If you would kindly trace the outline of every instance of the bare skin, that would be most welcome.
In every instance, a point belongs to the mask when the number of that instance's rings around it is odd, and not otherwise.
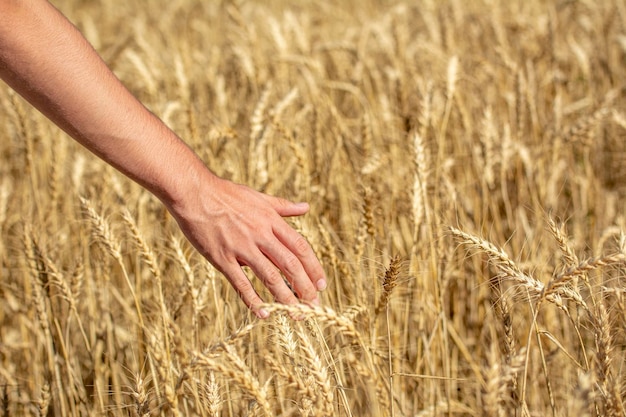
[[[307,240],[287,224],[283,217],[304,215],[309,209],[308,203],[295,203],[258,192],[248,187],[225,180],[212,173],[188,146],[157,117],[149,111],[123,86],[77,29],[56,9],[45,0],[0,0],[0,77],[34,106],[81,144],[157,196],[174,216],[183,232],[196,249],[225,275],[246,305],[261,319],[269,315],[260,307],[263,302],[240,267],[249,266],[278,302],[288,304],[301,302],[319,304],[318,293],[327,286],[324,272]],[[282,273],[294,289],[296,296],[285,282]]]

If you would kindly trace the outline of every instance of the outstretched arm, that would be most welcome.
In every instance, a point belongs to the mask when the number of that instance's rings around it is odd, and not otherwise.
[[[318,303],[317,292],[326,286],[323,270],[308,242],[287,224],[282,217],[302,215],[308,211],[308,204],[297,204],[257,192],[245,186],[229,182],[214,175],[185,143],[158,118],[150,112],[123,86],[77,29],[57,10],[45,0],[0,0],[0,77],[61,128],[87,148],[156,195],[170,211],[191,243],[215,266],[222,271],[247,305],[261,318],[267,314],[259,308],[262,301],[241,269],[242,265],[249,266],[279,302],[290,304],[299,302],[280,275],[282,271],[300,299],[305,302]]]

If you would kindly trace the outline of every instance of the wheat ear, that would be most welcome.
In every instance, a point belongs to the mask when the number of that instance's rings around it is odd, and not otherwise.
[[[51,399],[50,385],[46,380],[41,388],[40,397],[37,405],[38,407],[38,412],[40,417],[48,417],[48,410],[50,405]]]
[[[391,259],[389,266],[386,270],[382,282],[382,292],[380,296],[376,306],[375,313],[378,314],[384,310],[387,306],[392,292],[395,287],[396,287],[400,270],[401,262],[401,258],[397,255]]]
[[[219,417],[222,406],[221,407],[220,388],[213,371],[208,372],[207,380],[204,384],[204,392],[203,399],[204,405],[209,414],[210,417]]]
[[[616,417],[622,415],[619,411],[622,399],[620,394],[615,392],[614,388],[616,384],[614,373],[613,364],[615,348],[614,343],[614,338],[611,332],[611,325],[608,312],[603,302],[600,302],[597,306],[597,313],[593,321],[596,344],[596,379],[599,386],[601,395],[604,400],[604,409],[607,416]]]
[[[44,285],[46,285],[46,276],[45,265],[42,264],[40,250],[34,237],[32,227],[26,224],[22,238],[25,249],[30,274],[29,275],[37,318],[43,332],[44,340],[48,362],[48,371],[54,376],[53,395],[60,410],[62,415],[66,415],[68,405],[62,389],[61,370],[60,372],[59,362],[55,360],[57,347],[55,347],[50,325],[51,319],[49,314],[48,305],[44,292]]]
[[[134,302],[139,323],[140,328],[144,329],[144,324],[141,305],[140,301],[135,291],[135,287],[131,281],[126,268],[121,252],[121,245],[119,241],[114,235],[108,222],[105,218],[98,214],[89,200],[80,196],[80,203],[89,220],[92,225],[92,231],[96,242],[104,247],[107,251],[117,262],[122,270],[122,273]]]
[[[51,284],[58,288],[61,293],[61,297],[68,303],[70,310],[77,322],[86,348],[89,353],[91,353],[91,346],[88,338],[83,326],[82,320],[77,308],[75,292],[66,281],[63,275],[53,261],[40,250],[41,259],[49,272],[48,275],[50,285]]]
[[[175,258],[183,270],[187,287],[192,300],[192,318],[193,338],[192,340],[193,346],[196,346],[199,338],[199,323],[198,318],[202,308],[200,289],[197,286],[195,274],[182,248],[181,242],[176,238],[171,238],[171,245],[175,254]]]
[[[307,370],[313,377],[313,381],[322,395],[317,395],[317,406],[318,410],[322,411],[323,415],[333,415],[333,405],[334,397],[331,383],[327,368],[323,364],[308,335],[303,331],[297,331],[300,342],[301,349],[304,353],[304,357],[307,365]]]
[[[228,361],[223,361],[214,355],[207,355],[203,353],[196,353],[192,362],[192,367],[201,368],[205,368],[209,370],[217,371],[230,378],[242,388],[252,395],[267,417],[274,415],[270,404],[268,400],[266,387],[262,386],[257,378],[253,375],[251,371],[232,346],[224,343],[222,347]]]
[[[467,233],[450,226],[450,233],[463,244],[475,249],[477,249],[489,256],[489,260],[501,273],[503,278],[512,280],[514,282],[522,285],[532,298],[537,298],[542,294],[544,287],[543,283],[523,273],[516,263],[512,261],[508,255],[501,249],[497,247],[490,242]]]
[[[133,398],[135,407],[135,411],[138,417],[149,417],[151,414],[149,398],[145,385],[145,381],[140,374],[136,374],[134,380],[135,378],[135,383],[133,388],[131,394]]]

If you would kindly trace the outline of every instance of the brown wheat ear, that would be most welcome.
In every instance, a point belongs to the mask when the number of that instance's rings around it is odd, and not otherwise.
[[[396,287],[398,279],[400,272],[401,260],[400,256],[396,255],[391,260],[389,266],[385,272],[382,284],[383,290],[381,294],[377,303],[375,312],[378,314],[386,308],[388,304],[392,291]]]

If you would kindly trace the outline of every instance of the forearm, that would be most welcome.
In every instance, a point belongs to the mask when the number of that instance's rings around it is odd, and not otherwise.
[[[174,204],[181,185],[190,186],[194,184],[193,177],[201,163],[187,146],[124,87],[75,27],[49,3],[43,0],[13,1],[0,0],[0,76],[14,89],[70,135],[90,150],[145,187],[169,204]],[[180,170],[173,174],[172,168]]]

